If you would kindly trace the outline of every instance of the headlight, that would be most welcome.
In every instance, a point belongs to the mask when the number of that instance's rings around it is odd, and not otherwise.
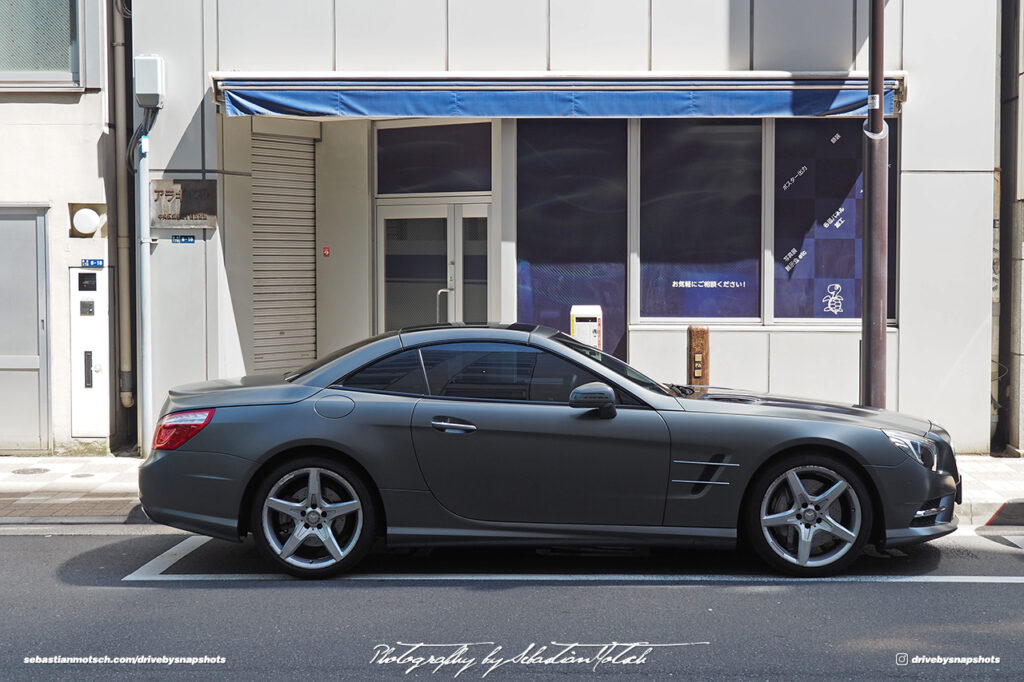
[[[937,448],[935,443],[928,439],[922,438],[910,433],[892,430],[883,430],[893,444],[899,449],[915,459],[929,470],[934,470],[937,462]]]

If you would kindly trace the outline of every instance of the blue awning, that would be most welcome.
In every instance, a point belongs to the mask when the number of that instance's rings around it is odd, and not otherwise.
[[[228,116],[258,116],[267,115],[356,117],[360,118],[423,117],[519,118],[538,117],[621,118],[642,117],[730,117],[865,116],[867,112],[867,79],[670,80],[666,79],[621,80],[608,79],[492,80],[369,80],[365,79],[321,80],[270,78],[255,80],[221,80],[216,83]],[[885,80],[884,114],[894,114],[899,81]]]

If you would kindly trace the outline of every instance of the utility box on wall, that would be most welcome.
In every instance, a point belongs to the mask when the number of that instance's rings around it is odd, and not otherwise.
[[[70,268],[70,318],[71,368],[71,436],[78,438],[104,438],[110,435],[110,405],[109,330],[110,326],[108,289],[109,269],[102,266],[102,261],[82,261],[88,267]]]
[[[600,305],[572,305],[570,312],[570,335],[579,341],[603,351],[603,313]]]

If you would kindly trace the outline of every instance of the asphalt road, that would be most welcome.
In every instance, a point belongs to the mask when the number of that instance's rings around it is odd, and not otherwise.
[[[765,571],[752,558],[733,552],[586,550],[446,550],[374,553],[352,577],[314,583],[270,575],[251,545],[202,539],[150,525],[105,527],[27,528],[0,527],[0,679],[276,679],[455,679],[528,680],[609,679],[751,679],[1022,678],[1024,671],[1024,543],[1024,529],[1005,527],[989,538],[970,528],[929,545],[865,557],[841,578],[812,581],[786,580]],[[209,657],[224,663],[26,663],[26,658],[87,657]],[[914,662],[914,657],[998,657],[999,662]]]

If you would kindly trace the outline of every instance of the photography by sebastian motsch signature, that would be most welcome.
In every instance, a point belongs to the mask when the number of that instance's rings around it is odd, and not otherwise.
[[[602,666],[630,666],[643,665],[655,649],[709,645],[711,642],[651,643],[647,642],[571,643],[551,642],[545,645],[532,643],[515,653],[505,652],[503,646],[491,641],[443,644],[396,642],[392,644],[382,643],[374,646],[370,664],[403,668],[405,675],[422,668],[434,673],[442,671],[451,672],[454,678],[473,668],[479,668],[482,678],[503,666],[583,666],[594,672]]]

